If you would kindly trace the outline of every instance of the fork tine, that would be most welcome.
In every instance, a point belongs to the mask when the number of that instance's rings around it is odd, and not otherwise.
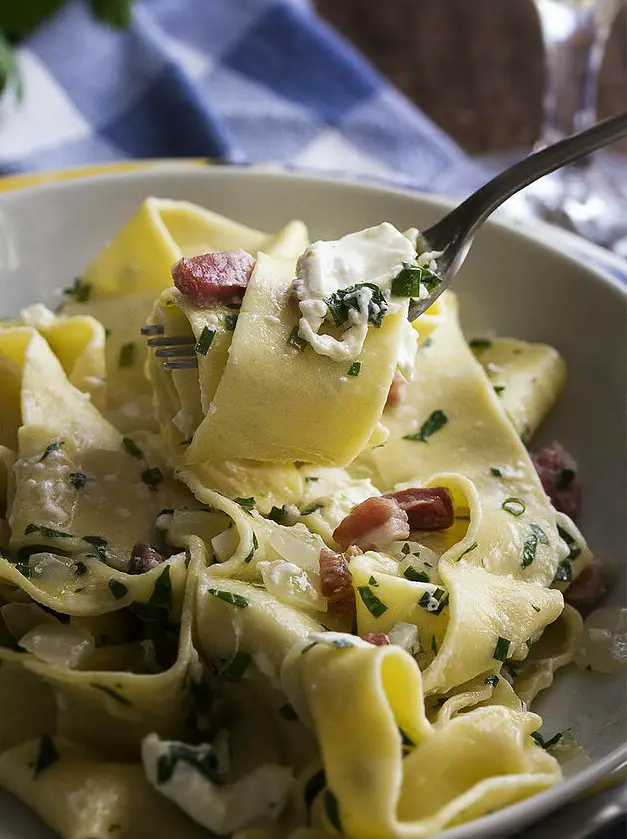
[[[151,335],[162,335],[164,332],[164,327],[161,325],[148,325],[141,328],[141,334],[146,336]]]
[[[183,336],[167,336],[163,337],[154,337],[148,339],[147,344],[150,347],[173,346],[171,347],[180,346],[195,345],[196,341],[193,337]]]
[[[171,370],[182,369],[194,369],[198,367],[198,362],[196,358],[190,358],[188,359],[171,359],[165,360],[163,364],[164,368]]]
[[[160,358],[167,358],[191,356],[195,356],[195,350],[194,346],[185,346],[183,347],[171,347],[161,348],[156,351],[155,355]]]

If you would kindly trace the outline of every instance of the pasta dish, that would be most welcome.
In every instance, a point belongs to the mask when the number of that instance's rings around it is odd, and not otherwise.
[[[574,523],[582,493],[575,462],[558,443],[531,454],[527,446],[564,385],[565,365],[556,349],[511,338],[466,338],[459,327],[457,297],[446,291],[413,325],[407,318],[409,301],[429,294],[440,281],[416,229],[401,232],[388,222],[329,241],[313,241],[300,220],[268,235],[186,202],[149,198],[67,290],[56,313],[36,302],[0,324],[0,782],[65,839],[130,839],[226,835],[241,839],[320,839],[337,833],[353,839],[422,839],[522,800],[559,782],[561,737],[538,732],[542,722],[529,705],[578,650],[583,620],[606,586],[603,570]]]

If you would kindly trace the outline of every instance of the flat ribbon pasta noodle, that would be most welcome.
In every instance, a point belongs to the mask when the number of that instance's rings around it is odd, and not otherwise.
[[[185,463],[192,470],[197,463],[240,458],[277,462],[307,461],[324,465],[346,465],[368,444],[378,423],[395,370],[407,307],[405,302],[394,312],[387,314],[379,328],[370,328],[360,358],[364,375],[348,376],[346,363],[340,363],[306,349],[302,352],[288,343],[298,319],[297,309],[289,304],[294,272],[294,263],[274,259],[260,253],[241,307],[227,363],[209,410],[186,452]],[[283,431],[279,436],[276,431],[279,424]]]
[[[325,765],[328,791],[324,793],[326,814],[333,812],[344,834],[356,837],[430,837],[446,826],[492,811],[555,784],[561,778],[557,762],[537,746],[529,735],[541,724],[537,716],[500,707],[480,708],[460,716],[439,728],[432,728],[425,715],[420,671],[411,656],[396,646],[373,647],[348,636],[328,637],[316,636],[317,644],[301,643],[291,652],[284,666],[284,686],[298,684],[317,730]]]
[[[519,435],[528,442],[553,406],[563,388],[566,377],[566,367],[563,359],[555,349],[547,345],[506,338],[471,341],[471,346],[501,401],[502,405]]]
[[[0,754],[5,751],[26,741],[44,734],[55,733],[57,709],[54,694],[50,686],[39,676],[26,670],[19,661],[13,662],[5,661],[0,663]]]
[[[89,298],[87,302],[73,303],[65,307],[65,313],[91,313],[108,331],[106,351],[108,415],[117,427],[123,430],[152,427],[151,390],[142,371],[147,354],[145,341],[139,333],[153,305],[155,294],[171,285],[170,267],[182,257],[223,250],[244,249],[255,255],[260,249],[284,258],[295,258],[308,244],[308,232],[303,222],[292,221],[276,234],[269,234],[246,227],[188,202],[149,198],[89,266],[80,282],[80,287]]]
[[[113,835],[122,839],[170,839],[175,836],[184,836],[188,839],[204,839],[206,832],[186,817],[183,812],[153,790],[146,779],[140,764],[106,762],[62,738],[29,740],[0,756],[0,783],[37,813],[49,827],[65,839],[109,839]]]

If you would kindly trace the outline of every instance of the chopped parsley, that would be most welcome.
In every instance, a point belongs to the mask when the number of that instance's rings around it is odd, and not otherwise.
[[[154,638],[164,631],[170,628],[169,619],[169,612],[172,607],[172,587],[170,573],[170,566],[167,564],[155,582],[150,598],[147,602],[133,602],[128,608],[144,625],[144,631],[147,638]]]
[[[466,555],[477,548],[479,544],[475,541],[467,548],[460,555],[457,560],[458,562]]]
[[[273,506],[267,516],[268,519],[278,524],[288,526],[294,523],[294,517],[287,505],[280,506],[282,507]]]
[[[560,538],[565,542],[569,549],[569,560],[574,561],[581,553],[581,549],[574,538],[564,529],[558,525],[557,528]]]
[[[435,635],[432,635],[431,640],[431,649],[435,656],[436,655],[438,654],[438,649],[437,640]]]
[[[566,468],[561,470],[557,473],[556,484],[558,490],[565,490],[569,489],[572,483],[576,476],[576,472],[571,469]]]
[[[71,484],[77,489],[82,489],[88,481],[87,477],[84,473],[80,472],[74,472],[69,475],[69,479]]]
[[[64,441],[54,441],[47,446],[42,455],[39,462],[43,462],[51,453],[60,449],[64,445]]]
[[[555,735],[548,740],[545,740],[542,734],[538,731],[534,732],[530,735],[536,742],[541,747],[546,750],[550,749],[558,744],[564,735],[570,729],[566,729],[565,731],[556,733]]]
[[[316,641],[312,641],[304,647],[301,651],[301,655],[303,655],[308,652],[318,644],[318,642]]]
[[[116,701],[125,706],[132,707],[132,702],[120,693],[109,686],[96,683],[92,683],[89,685],[93,688],[101,691]]]
[[[324,505],[319,501],[318,501],[300,510],[300,515],[304,517],[305,516],[311,515],[315,513],[324,508]]]
[[[227,314],[224,317],[225,328],[229,331],[234,331],[236,327],[238,319],[238,315]]]
[[[131,438],[123,437],[122,440],[122,444],[126,452],[133,457],[139,459],[143,459],[143,453],[142,451]]]
[[[500,396],[504,391],[505,390],[505,386],[495,385],[493,388],[496,394]]]
[[[245,509],[250,510],[254,507],[256,502],[254,497],[242,498],[243,497],[238,497],[234,499],[235,503],[236,503]]]
[[[299,336],[299,325],[297,324],[292,330],[289,336],[287,341],[288,345],[301,352],[306,348],[307,341]]]
[[[209,588],[207,592],[222,601],[238,608],[246,608],[249,604],[249,600],[245,597],[228,591]]]
[[[408,566],[403,573],[403,576],[408,580],[415,582],[428,583],[430,582],[430,578],[425,572],[417,570],[411,566]]]
[[[63,538],[74,538],[72,534],[64,532],[42,525],[38,525],[31,522],[26,527],[24,531],[24,535],[38,534],[46,538],[52,539]]]
[[[91,295],[92,286],[91,283],[86,283],[81,277],[75,278],[73,286],[62,290],[63,295],[67,297],[72,298],[78,303],[87,302]]]
[[[368,302],[367,315],[367,321],[376,327],[380,327],[388,308],[388,303],[380,288],[372,283],[360,283],[334,292],[324,301],[336,326],[342,326],[349,318],[350,310],[360,312],[361,291],[370,290],[370,298]]]
[[[503,637],[499,636],[497,640],[493,655],[493,659],[503,662],[506,660],[510,645],[511,641]]]
[[[290,703],[286,703],[279,708],[279,714],[284,720],[289,721],[294,721],[298,719],[298,715],[293,707]]]
[[[368,581],[369,586],[378,587],[379,585],[374,576],[371,575]]]
[[[373,617],[378,618],[386,612],[388,608],[371,590],[368,586],[358,586],[358,591],[364,604]]]
[[[495,674],[493,674],[485,678],[485,683],[491,687],[495,687],[499,680],[499,676]]]
[[[38,754],[35,762],[33,778],[37,780],[38,776],[61,758],[54,743],[50,736],[44,735],[40,738]]]
[[[566,559],[559,563],[553,580],[553,584],[560,582],[572,582],[572,566],[569,559]]]
[[[142,481],[148,486],[151,491],[156,491],[158,486],[164,479],[163,473],[159,467],[147,467],[141,474]]]
[[[202,776],[211,781],[215,782],[218,768],[218,761],[210,744],[203,744],[194,747],[178,742],[170,745],[167,754],[160,755],[157,761],[156,770],[157,784],[166,784],[172,777],[179,761],[186,763],[198,771]]]
[[[482,338],[476,338],[469,341],[469,346],[474,352],[489,349],[492,347],[492,341],[488,339]]]
[[[319,481],[319,477],[313,476],[306,476],[305,478],[305,482],[309,483],[310,482],[314,482]]]
[[[347,376],[356,377],[360,375],[361,367],[361,362],[357,361],[352,363],[347,372]]]
[[[196,353],[206,357],[216,333],[216,330],[204,325],[194,349]]]
[[[333,646],[339,649],[345,649],[354,646],[353,642],[345,638],[337,638],[332,640]]]
[[[549,540],[546,534],[542,528],[535,524],[531,524],[530,528],[537,538],[538,542],[549,546]]]
[[[244,559],[244,563],[249,564],[252,560],[255,552],[258,548],[258,542],[256,534],[253,531],[252,540],[252,546],[251,550],[248,555]]]
[[[432,592],[425,591],[418,602],[418,605],[427,611],[437,615],[439,615],[448,603],[449,600],[447,592],[443,589],[438,587]]]
[[[526,538],[523,544],[523,552],[521,566],[525,568],[532,564],[535,559],[538,542],[538,537],[534,534],[532,534]]]
[[[126,596],[128,592],[127,586],[117,580],[112,578],[108,581],[108,586],[115,599],[120,599]]]
[[[503,474],[501,469],[497,467],[490,467],[490,472],[493,476],[498,477],[502,477]]]
[[[119,368],[128,368],[134,364],[136,357],[136,346],[134,342],[129,342],[124,344],[120,347],[119,358]]]
[[[410,544],[406,542],[402,547],[401,552],[405,555],[409,554],[411,550]]]
[[[438,275],[426,266],[422,267],[416,264],[408,263],[403,263],[403,268],[396,277],[392,280],[391,291],[392,296],[401,297],[409,297],[416,298],[420,296],[421,286],[424,285],[429,294],[433,291],[441,284],[442,280]]]
[[[501,506],[503,510],[516,517],[522,516],[526,509],[526,504],[521,498],[515,497],[509,497],[503,502]]]
[[[426,442],[428,438],[448,423],[448,416],[441,410],[437,409],[431,413],[418,432],[413,434],[405,435],[403,439],[415,441]]]
[[[95,548],[99,559],[103,561],[107,560],[106,551],[107,542],[104,538],[97,536],[84,536],[83,540]]]
[[[224,665],[217,674],[225,681],[233,683],[239,681],[244,675],[251,662],[251,656],[242,651],[238,651],[231,660]]]
[[[532,607],[536,613],[538,613],[542,610],[538,606],[532,603]]]

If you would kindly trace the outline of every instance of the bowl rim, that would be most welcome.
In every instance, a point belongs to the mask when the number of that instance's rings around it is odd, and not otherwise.
[[[97,189],[102,185],[112,186],[129,181],[150,183],[156,178],[179,182],[191,179],[210,181],[218,176],[240,181],[264,179],[292,184],[295,189],[323,183],[331,189],[347,190],[356,196],[365,195],[375,201],[378,197],[410,199],[420,205],[445,212],[460,203],[449,197],[373,181],[346,178],[333,174],[288,169],[272,165],[222,165],[209,162],[208,166],[181,165],[184,161],[163,161],[160,165],[121,171],[106,171],[39,183],[0,192],[0,209],[17,201],[35,201],[53,194]],[[438,833],[444,839],[472,839],[478,836],[493,836],[531,824],[598,784],[627,761],[627,742],[552,787],[494,813]],[[584,241],[560,229],[555,237],[556,227],[541,222],[531,225],[501,216],[487,220],[486,227],[508,234],[556,259],[584,270],[594,282],[600,282],[627,303],[627,285],[602,266],[584,261],[574,252],[566,251],[563,243]],[[562,243],[561,247],[555,244],[555,240]]]

